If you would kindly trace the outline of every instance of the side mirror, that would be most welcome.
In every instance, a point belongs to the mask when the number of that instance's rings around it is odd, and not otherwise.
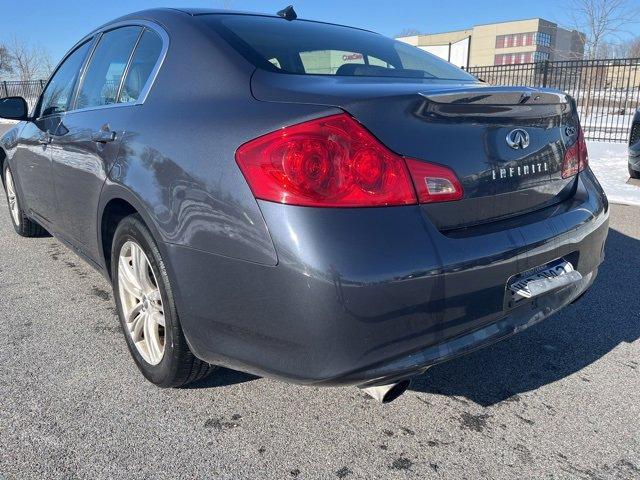
[[[28,120],[28,105],[24,98],[20,97],[7,97],[0,100],[0,117],[2,118],[14,120]]]

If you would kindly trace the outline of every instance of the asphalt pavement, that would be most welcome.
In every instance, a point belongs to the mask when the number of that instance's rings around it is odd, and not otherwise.
[[[323,388],[301,387],[225,370],[187,389],[160,390],[145,381],[131,361],[117,319],[109,283],[53,238],[23,239],[14,234],[5,201],[0,206],[0,478],[177,478],[344,479],[437,478],[640,478],[640,212],[639,208],[613,205],[606,259],[597,281],[583,299],[548,320],[504,342],[434,368],[416,380],[409,392],[393,403],[381,406],[354,388]]]

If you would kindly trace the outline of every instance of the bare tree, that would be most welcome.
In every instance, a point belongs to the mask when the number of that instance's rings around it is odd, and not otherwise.
[[[627,41],[620,45],[620,57],[629,58],[640,58],[640,36],[636,36],[636,37],[632,39]]]
[[[41,46],[37,45],[32,45],[14,36],[7,46],[8,52],[11,58],[13,71],[17,78],[22,81],[29,81],[47,78],[51,72],[52,61],[49,52]]]
[[[393,37],[397,38],[404,37],[413,36],[421,34],[422,33],[418,30],[414,28],[403,28],[398,34]]]
[[[620,44],[602,40],[597,45],[594,50],[594,55],[592,55],[592,58],[606,59],[609,58],[618,58],[620,51]]]
[[[53,59],[47,50],[46,52],[45,50],[45,55],[42,63],[44,75],[43,74],[42,79],[48,79],[49,77],[53,72],[57,64],[53,63]]]
[[[585,51],[587,58],[594,59],[603,54],[603,43],[619,43],[622,35],[626,33],[628,27],[639,22],[640,8],[635,0],[571,0],[569,9],[576,29],[585,33]],[[610,49],[604,46],[605,51]]]
[[[0,76],[4,76],[5,74],[12,73],[13,70],[12,65],[12,59],[7,49],[4,45],[0,45]]]

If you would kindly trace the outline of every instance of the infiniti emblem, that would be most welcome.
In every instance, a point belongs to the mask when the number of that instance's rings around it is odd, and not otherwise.
[[[528,132],[522,129],[514,129],[507,135],[506,139],[507,143],[511,148],[516,149],[525,149],[529,146],[530,138]]]

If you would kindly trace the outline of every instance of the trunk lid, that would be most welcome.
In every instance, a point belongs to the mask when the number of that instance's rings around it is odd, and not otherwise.
[[[391,150],[404,156],[447,166],[455,172],[464,188],[464,200],[423,205],[425,212],[440,230],[451,230],[493,221],[543,208],[567,199],[573,194],[576,177],[562,180],[561,171],[565,150],[575,139],[577,117],[570,98],[561,92],[520,87],[489,87],[479,83],[463,83],[450,81],[302,75],[287,75],[257,70],[252,79],[252,93],[260,101],[313,104],[338,107],[350,113]]]

